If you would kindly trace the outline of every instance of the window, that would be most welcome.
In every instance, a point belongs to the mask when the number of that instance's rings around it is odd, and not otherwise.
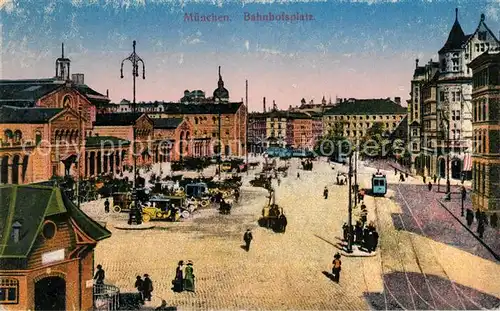
[[[40,131],[36,131],[35,134],[35,141],[36,145],[39,145],[40,144],[42,139],[42,135]]]
[[[417,111],[415,114],[415,119],[418,119],[419,115]]]
[[[14,279],[0,279],[0,304],[17,304],[19,301],[19,297],[18,293],[19,289],[19,284],[18,280]]]
[[[54,222],[48,221],[44,224],[42,231],[42,233],[45,239],[51,239],[55,236],[57,229],[57,228]]]
[[[417,150],[418,150],[418,144],[417,143],[413,143],[412,148],[414,151]]]
[[[412,133],[413,131],[413,136],[417,136],[418,134],[418,130],[417,129],[413,129]]]
[[[196,117],[194,118],[195,124],[198,124],[198,118]]]
[[[372,116],[372,119],[375,120],[376,120],[376,116]]]
[[[478,39],[482,41],[486,41],[486,31],[482,31],[478,32]]]

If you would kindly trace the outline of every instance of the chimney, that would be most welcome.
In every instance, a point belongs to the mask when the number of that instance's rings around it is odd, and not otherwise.
[[[418,57],[415,61],[416,65],[416,68],[418,68],[419,61]]]
[[[401,105],[401,97],[395,97],[394,100],[398,105]]]
[[[263,97],[263,111],[265,114],[266,110],[266,99],[267,98]]]
[[[109,89],[107,89],[106,92],[106,97],[110,98],[109,97]]]
[[[273,110],[277,110],[276,103],[275,105],[275,100],[273,100]]]

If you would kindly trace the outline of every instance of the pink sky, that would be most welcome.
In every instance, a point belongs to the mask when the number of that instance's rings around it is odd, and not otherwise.
[[[221,65],[225,87],[229,90],[232,101],[238,101],[245,97],[245,79],[249,79],[249,106],[251,111],[262,110],[262,99],[265,95],[269,107],[274,99],[279,108],[286,108],[290,105],[298,105],[303,97],[307,100],[314,98],[318,103],[324,95],[334,101],[336,97],[374,98],[401,97],[403,102],[408,98],[410,80],[415,66],[414,59],[418,56],[411,53],[399,55],[339,55],[316,53],[285,55],[275,51],[267,51],[259,53],[222,54],[180,53],[176,54],[144,53],[138,53],[146,62],[146,80],[138,79],[137,88],[137,101],[178,101],[185,90],[202,89],[210,97],[217,84],[217,66]],[[112,102],[118,102],[123,98],[132,99],[131,64],[126,62],[124,69],[125,78],[120,80],[120,61],[129,54],[115,53],[101,53],[93,55],[87,51],[85,57],[69,49],[68,57],[72,60],[71,67],[72,73],[85,73],[85,83],[104,94],[108,88]],[[10,53],[3,54],[2,79],[32,78],[49,77],[54,75],[55,50],[42,53],[28,52],[22,61],[21,69],[9,61]],[[93,63],[88,59],[99,59],[99,63]],[[420,63],[429,61],[427,56]]]

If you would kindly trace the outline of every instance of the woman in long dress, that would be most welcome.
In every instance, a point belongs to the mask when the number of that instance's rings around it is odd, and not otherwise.
[[[193,265],[192,261],[188,261],[187,265],[185,269],[184,278],[184,289],[188,291],[194,292],[195,290],[195,284],[193,270]]]
[[[184,280],[183,275],[184,265],[183,261],[179,261],[178,266],[176,269],[176,273],[175,278],[173,283],[175,292],[182,292],[183,290]]]

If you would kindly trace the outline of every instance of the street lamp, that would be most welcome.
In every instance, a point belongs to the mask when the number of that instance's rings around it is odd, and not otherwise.
[[[349,231],[348,237],[347,253],[351,253],[353,252],[352,247],[353,240],[352,219],[352,186],[351,182],[352,174],[352,152],[349,156],[349,158],[348,187],[349,191],[348,192],[348,233]]]
[[[133,88],[133,112],[136,112],[136,79],[139,75],[139,63],[142,63],[142,76],[145,80],[145,65],[143,60],[137,55],[135,50],[136,46],[136,42],[134,39],[133,44],[133,50],[132,54],[121,62],[121,78],[124,79],[123,70],[123,66],[125,61],[130,61],[132,64]],[[133,214],[138,207],[137,204],[137,172],[136,163],[137,158],[136,155],[136,128],[134,123],[133,130],[133,175],[133,191],[132,196],[133,210],[134,208]],[[135,222],[140,225],[141,220],[136,217]],[[132,222],[132,218],[129,219],[129,224],[133,223]]]

